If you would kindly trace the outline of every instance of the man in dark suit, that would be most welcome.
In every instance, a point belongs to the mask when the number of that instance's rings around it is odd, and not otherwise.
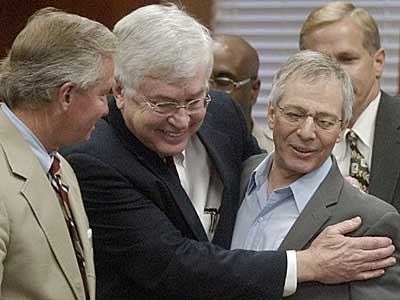
[[[327,226],[355,216],[361,216],[364,222],[353,235],[357,236],[374,235],[389,235],[397,248],[395,257],[400,258],[400,216],[394,207],[379,199],[355,188],[342,177],[335,159],[330,154],[343,129],[350,120],[353,95],[349,77],[332,58],[319,52],[303,51],[291,57],[276,75],[269,99],[268,121],[274,133],[275,152],[253,156],[244,163],[241,192],[244,198],[238,213],[232,243],[232,249],[265,250],[306,249],[312,242],[313,238]],[[334,285],[313,282],[300,283],[295,294],[287,299],[318,300],[351,299],[355,300],[398,299],[400,291],[400,264],[387,269],[384,276],[364,282],[357,281]]]
[[[334,282],[374,277],[382,274],[382,268],[393,263],[392,258],[384,259],[393,249],[384,238],[350,239],[341,235],[359,226],[359,219],[339,224],[324,232],[318,241],[305,251],[284,253],[285,251],[256,253],[252,251],[229,251],[235,217],[238,206],[241,164],[246,158],[260,151],[249,134],[240,108],[223,93],[208,92],[208,82],[212,69],[212,41],[207,29],[174,5],[150,5],[136,10],[118,22],[114,29],[120,43],[116,59],[116,83],[108,117],[98,123],[91,139],[69,151],[68,158],[78,175],[93,232],[97,278],[97,299],[156,299],[281,299],[284,291],[291,293],[295,289],[296,279]],[[361,252],[362,260],[354,260],[353,251]],[[327,260],[336,262],[331,268],[324,267]],[[314,253],[323,253],[316,260]],[[381,249],[369,251],[359,250],[377,248]]]
[[[400,99],[391,96],[380,90],[380,80],[384,67],[385,53],[380,43],[379,31],[376,23],[366,10],[355,7],[352,3],[336,2],[331,2],[312,11],[303,25],[300,34],[300,49],[308,49],[325,53],[336,59],[346,72],[350,75],[354,89],[355,99],[353,106],[353,116],[341,140],[335,147],[333,151],[343,176],[351,176],[357,179],[360,185],[365,191],[382,199],[400,209],[400,142]],[[355,153],[359,153],[366,167],[366,171],[363,176],[359,176],[354,160]],[[351,132],[357,136],[356,146],[357,150],[352,151],[349,137]]]

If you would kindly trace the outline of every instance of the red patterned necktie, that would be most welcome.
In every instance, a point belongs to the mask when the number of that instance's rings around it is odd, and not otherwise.
[[[68,229],[72,242],[83,282],[85,291],[86,299],[90,299],[89,295],[88,284],[85,267],[85,259],[84,259],[82,243],[79,236],[72,214],[68,197],[68,190],[66,186],[62,184],[61,178],[59,174],[57,174],[60,168],[60,162],[58,157],[54,156],[53,162],[49,171],[51,176],[51,183],[53,187],[58,194],[60,199],[61,206]]]
[[[349,144],[351,151],[350,167],[349,174],[353,178],[357,179],[361,186],[361,188],[364,192],[368,192],[369,180],[369,172],[368,165],[365,158],[359,150],[357,145],[358,137],[356,133],[352,129],[347,133],[346,138]]]

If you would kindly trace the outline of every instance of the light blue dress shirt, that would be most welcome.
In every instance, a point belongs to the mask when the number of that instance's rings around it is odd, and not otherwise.
[[[271,167],[274,153],[270,153],[253,172],[250,179],[245,197],[239,210],[236,221],[231,248],[234,249],[262,250],[277,250],[297,218],[327,175],[332,165],[332,161],[330,157],[317,169],[303,176],[286,187],[274,190],[268,195],[268,177]]]
[[[31,130],[11,111],[5,103],[0,103],[1,109],[21,134],[23,138],[27,143],[36,157],[38,158],[40,164],[46,173],[50,172],[49,171],[53,160],[52,155],[56,154],[54,153],[49,154],[43,145]]]

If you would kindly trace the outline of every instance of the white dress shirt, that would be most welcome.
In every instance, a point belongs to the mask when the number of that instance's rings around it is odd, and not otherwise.
[[[359,138],[357,144],[359,150],[366,160],[368,165],[369,170],[371,169],[372,153],[374,138],[375,127],[376,119],[377,112],[380,101],[381,95],[381,91],[377,96],[367,107],[360,115],[351,129],[355,132]],[[346,142],[346,135],[350,128],[346,128],[342,134],[340,141],[335,146],[332,152],[336,158],[339,168],[343,176],[349,176],[349,172],[351,155],[351,151],[350,147]]]

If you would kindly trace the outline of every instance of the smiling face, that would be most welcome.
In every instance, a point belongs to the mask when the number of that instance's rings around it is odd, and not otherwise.
[[[348,18],[345,18],[341,20],[316,29],[307,34],[304,40],[304,44],[306,49],[312,50],[324,53],[335,59],[348,74],[352,81],[355,96],[355,100],[353,104],[353,123],[368,105],[378,94],[380,87],[379,80],[383,71],[385,54],[383,49],[379,49],[375,53],[371,53],[363,46],[364,37],[363,33],[358,25]]]
[[[60,121],[60,127],[59,131],[64,133],[58,135],[63,137],[63,141],[58,144],[65,145],[73,144],[87,140],[94,129],[96,123],[100,118],[108,113],[108,106],[107,97],[112,87],[114,80],[113,74],[114,70],[114,64],[112,58],[104,58],[102,64],[102,76],[95,85],[85,90],[78,90],[74,88],[69,92],[67,103],[68,108],[66,112],[63,116],[63,121]]]
[[[206,112],[205,108],[199,112],[189,115],[185,109],[181,108],[173,114],[165,116],[159,114],[150,108],[145,102],[145,98],[149,101],[155,104],[162,102],[176,102],[180,104],[184,104],[194,99],[205,97],[208,79],[205,70],[197,71],[195,78],[185,81],[181,81],[177,83],[166,83],[158,79],[146,78],[143,81],[135,95],[130,97],[117,91],[116,100],[127,126],[134,135],[146,146],[150,149],[156,152],[161,156],[171,156],[182,152],[185,148],[191,136],[197,132],[203,121]]]
[[[303,124],[293,125],[284,117],[279,109],[271,104],[269,107],[268,120],[269,125],[273,130],[273,136],[275,147],[275,153],[270,175],[283,185],[289,184],[304,175],[320,167],[329,156],[341,132],[341,127],[339,122],[332,130],[323,130],[316,125],[312,117],[307,117]],[[310,115],[331,115],[341,120],[341,114],[343,102],[340,84],[336,79],[324,80],[319,80],[315,82],[308,82],[301,79],[293,78],[286,87],[284,94],[278,105],[283,108],[296,108],[306,112]]]

